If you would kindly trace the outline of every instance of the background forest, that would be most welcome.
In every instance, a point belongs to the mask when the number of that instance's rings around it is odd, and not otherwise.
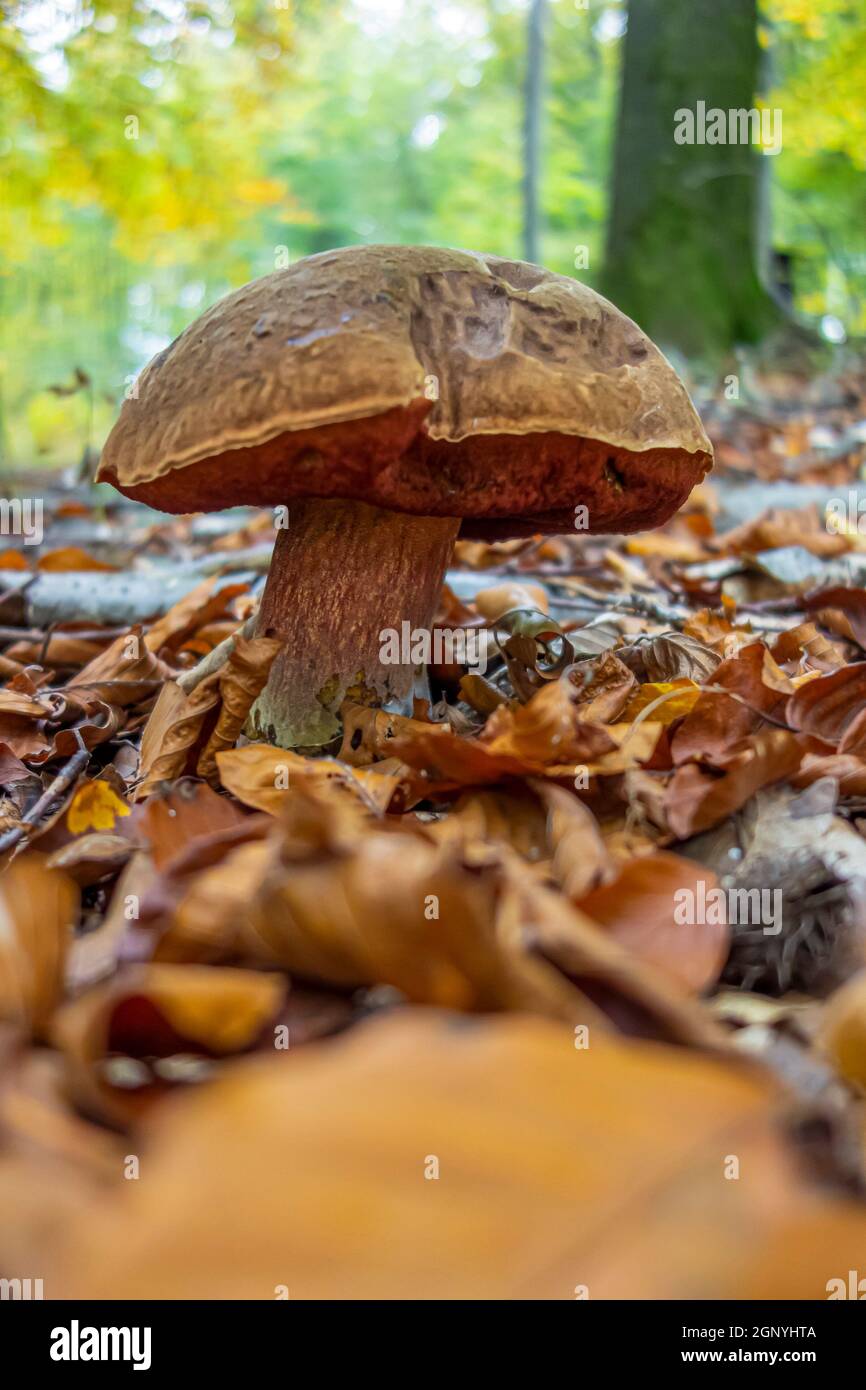
[[[721,94],[737,89],[784,113],[784,148],[775,158],[750,149],[749,201],[731,215],[756,219],[762,273],[795,316],[834,343],[866,329],[866,110],[866,3],[862,0],[764,0],[758,13],[752,0],[632,0],[632,27],[642,26],[643,71],[632,72],[632,133],[617,140],[619,79],[627,46],[627,5],[610,0],[201,0],[39,0],[3,8],[0,50],[3,263],[0,269],[0,458],[7,465],[77,464],[85,447],[98,448],[125,388],[149,357],[226,290],[312,251],[366,241],[441,243],[533,258],[605,289],[668,346],[694,356],[729,348],[767,326],[759,314],[726,311],[738,298],[725,276],[743,271],[739,232],[724,220],[731,203],[726,179],[719,178],[719,208],[707,194],[714,175],[685,176],[685,203],[696,185],[715,228],[714,241],[685,217],[662,159],[641,146],[653,101],[669,110],[690,100],[689,83],[712,93],[712,66],[727,63]],[[642,187],[650,160],[660,174],[670,227],[657,215],[653,247],[609,225],[615,199]],[[693,282],[716,287],[717,301],[700,305],[700,335],[685,325],[691,286],[681,280],[687,237],[705,238]],[[725,47],[738,18],[743,41]],[[656,322],[647,322],[646,302],[659,306]],[[666,155],[676,153],[666,126]]]

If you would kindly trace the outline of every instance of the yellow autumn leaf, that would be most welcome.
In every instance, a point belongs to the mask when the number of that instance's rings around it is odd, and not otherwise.
[[[83,784],[75,794],[67,810],[67,827],[72,834],[79,834],[90,830],[105,831],[112,830],[118,818],[129,816],[130,808],[112,789],[106,781],[94,780]]]
[[[672,682],[647,682],[639,687],[622,713],[621,721],[629,721],[635,719],[657,700],[658,705],[647,718],[656,723],[669,724],[691,711],[700,695],[700,686],[688,679],[682,679]]]

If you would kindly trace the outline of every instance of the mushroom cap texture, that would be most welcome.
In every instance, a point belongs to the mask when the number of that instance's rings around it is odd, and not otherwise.
[[[197,319],[145,368],[106,442],[97,478],[163,511],[188,512],[241,504],[276,505],[300,496],[342,497],[413,514],[461,516],[469,534],[502,535],[573,529],[576,505],[586,505],[591,531],[631,531],[661,523],[681,504],[712,463],[712,449],[685,388],[668,361],[633,321],[586,285],[532,264],[469,252],[432,247],[360,246],[313,255],[229,294]]]

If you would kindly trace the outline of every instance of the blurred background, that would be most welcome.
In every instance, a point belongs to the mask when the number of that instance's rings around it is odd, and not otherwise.
[[[2,202],[0,209],[0,467],[88,466],[138,370],[195,316],[231,288],[312,252],[358,242],[440,243],[531,259],[590,282],[616,300],[695,374],[710,372],[741,346],[793,334],[816,351],[853,351],[866,326],[866,0],[461,0],[37,0],[4,6],[0,43]],[[782,147],[676,144],[673,113],[700,102],[723,108],[757,107],[781,113]]]

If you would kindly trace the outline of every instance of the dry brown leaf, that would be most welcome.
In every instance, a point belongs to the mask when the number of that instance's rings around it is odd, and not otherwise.
[[[583,765],[613,750],[617,745],[606,728],[580,721],[576,687],[565,678],[546,684],[524,706],[502,706],[493,712],[480,736],[471,739],[459,737],[444,727],[432,725],[406,736],[396,736],[391,744],[394,755],[420,771],[427,781],[428,790],[495,783],[511,777],[538,776],[570,762]]]
[[[95,986],[54,1014],[52,1037],[67,1059],[67,1082],[72,1099],[88,1114],[122,1123],[139,1112],[160,1088],[155,1074],[136,1089],[114,1086],[105,1060],[114,1055],[142,1060],[192,1054],[208,1057],[224,1057],[253,1048],[276,1018],[285,993],[285,981],[278,975],[220,967],[160,964],[128,967],[108,981]]]
[[[866,1091],[866,969],[852,976],[828,1001],[822,1025],[822,1043],[839,1074],[861,1091]]]
[[[87,887],[119,871],[132,855],[134,846],[125,838],[114,834],[101,832],[83,835],[52,853],[47,860],[47,868],[62,870],[81,887]]]
[[[77,888],[64,874],[48,868],[38,855],[25,855],[13,861],[0,878],[0,1017],[42,1035],[62,994],[65,957],[72,939],[78,900]]]
[[[192,875],[187,888],[171,912],[170,924],[155,945],[153,957],[156,961],[208,964],[236,961],[246,964],[271,964],[274,957],[260,939],[246,929],[249,906],[255,899],[272,858],[272,847],[261,838],[232,846],[222,859]]]
[[[423,825],[426,836],[439,842],[458,842],[463,845],[507,844],[530,863],[541,864],[550,854],[546,811],[539,797],[527,789],[514,784],[507,789],[472,790],[461,794],[447,814]]]
[[[861,648],[866,649],[866,589],[837,586],[810,593],[803,603],[807,611],[820,614],[823,610],[833,610],[843,613],[849,624],[854,639]]]
[[[493,920],[501,879],[496,863],[466,866],[458,846],[432,844],[417,835],[371,831],[349,848],[321,843],[329,828],[323,825],[319,844],[306,854],[299,848],[295,825],[286,824],[287,854],[274,854],[247,915],[251,930],[266,946],[275,962],[299,977],[345,987],[386,983],[399,989],[412,1001],[468,1010],[527,1008],[561,1017],[580,1012],[581,999],[547,967],[500,948]]]
[[[669,783],[665,799],[665,810],[670,827],[680,840],[719,824],[740,807],[760,788],[790,777],[797,769],[806,750],[795,735],[784,730],[774,729],[753,735],[728,748],[723,756],[717,754],[716,763],[722,770],[721,774],[706,770],[693,763],[680,766]]]
[[[807,664],[809,668],[829,672],[845,665],[845,658],[841,651],[820,632],[813,622],[804,622],[779,633],[771,649],[771,654],[780,665],[793,662]]]
[[[583,722],[603,724],[626,719],[623,710],[636,689],[637,683],[635,675],[614,653],[608,651],[603,653],[589,665],[589,680],[579,692],[578,717]],[[578,674],[586,668],[579,666]]]
[[[127,862],[114,887],[109,904],[100,924],[96,929],[75,937],[71,945],[66,967],[66,980],[68,991],[75,993],[113,974],[117,968],[126,934],[132,924],[138,918],[139,906],[156,873],[152,858],[143,851],[136,851]]]
[[[348,795],[370,811],[380,812],[379,802],[369,793],[362,776],[366,769],[354,769],[333,758],[306,758],[292,751],[258,743],[219,752],[215,757],[221,785],[245,805],[275,816],[280,814],[293,786],[302,785],[308,790],[315,787],[331,794],[334,799]]]
[[[157,657],[146,645],[141,635],[141,628],[137,626],[113,642],[85,665],[68,683],[67,689],[87,687],[108,703],[123,706],[134,704],[156,691],[163,682],[169,680],[173,673],[168,665]]]
[[[695,638],[678,631],[660,633],[641,639],[630,648],[618,654],[626,661],[633,657],[639,660],[647,679],[652,682],[669,682],[684,679],[699,682],[711,679],[720,663],[720,655]]]
[[[784,696],[793,692],[794,686],[773,660],[763,643],[752,642],[731,659],[722,662],[712,679],[713,690],[704,692],[673,736],[671,750],[675,765],[695,759],[718,763],[732,746],[759,726],[762,714],[777,716],[784,708]],[[720,687],[731,694],[718,693]]]
[[[576,905],[636,956],[659,968],[667,977],[688,990],[699,993],[717,982],[728,955],[731,930],[726,923],[677,923],[677,894],[685,890],[698,899],[700,882],[707,893],[717,887],[718,880],[712,872],[683,858],[667,852],[658,852],[624,865],[616,878],[582,897]]]
[[[117,570],[117,566],[98,560],[79,547],[66,547],[42,552],[37,562],[37,568],[44,572],[113,572]]]
[[[176,857],[189,854],[198,841],[206,841],[221,832],[232,832],[245,825],[247,817],[235,803],[217,794],[208,784],[185,779],[160,791],[134,810],[131,825],[137,841],[149,848],[159,869],[165,869]]]
[[[760,515],[715,538],[711,547],[725,553],[753,555],[762,551],[794,546],[802,547],[815,556],[830,556],[844,553],[851,548],[849,540],[843,535],[830,533],[816,505],[811,504],[801,509],[770,508]]]
[[[800,686],[787,702],[786,717],[793,728],[818,737],[831,744],[839,744],[854,721],[866,706],[866,662],[858,662],[847,666],[828,675],[817,677]]]
[[[565,895],[574,902],[613,876],[615,872],[594,815],[574,794],[561,787],[535,779],[530,783],[547,811],[547,836],[551,853],[551,874]]]
[[[368,766],[378,759],[392,758],[393,753],[393,740],[399,738],[411,738],[417,735],[423,735],[436,726],[429,722],[394,714],[372,707],[348,701],[342,705],[340,712],[343,725],[343,736],[339,756],[340,761],[355,767]]]
[[[570,1029],[517,1017],[454,1027],[452,1017],[404,1012],[285,1059],[240,1062],[223,1078],[150,1122],[148,1182],[117,1183],[114,1195],[85,1203],[65,1228],[62,1248],[33,1252],[59,1298],[195,1298],[266,1299],[282,1288],[294,1299],[386,1299],[765,1298],[824,1299],[828,1281],[859,1264],[866,1235],[862,1206],[807,1186],[783,1142],[775,1087],[757,1071],[667,1048],[639,1046],[593,1034],[588,1049],[576,1050]],[[726,1155],[740,1158],[739,1181],[725,1180]],[[440,1181],[424,1182],[434,1156]]]
[[[173,680],[163,685],[142,737],[139,773],[141,779],[132,799],[142,800],[154,792],[162,781],[172,782],[193,769],[202,740],[205,718],[219,706],[218,672],[204,679],[188,696]]]
[[[231,600],[244,593],[248,587],[244,584],[225,584],[219,576],[209,576],[183,597],[161,618],[151,626],[145,638],[148,649],[157,654],[164,647],[176,649],[195,631],[226,615]]]
[[[266,684],[271,666],[281,647],[280,639],[264,637],[245,638],[238,634],[227,661],[219,674],[219,691],[221,703],[217,722],[198,758],[196,770],[199,775],[213,781],[217,775],[216,757],[219,753],[234,746],[242,730],[252,705]]]

